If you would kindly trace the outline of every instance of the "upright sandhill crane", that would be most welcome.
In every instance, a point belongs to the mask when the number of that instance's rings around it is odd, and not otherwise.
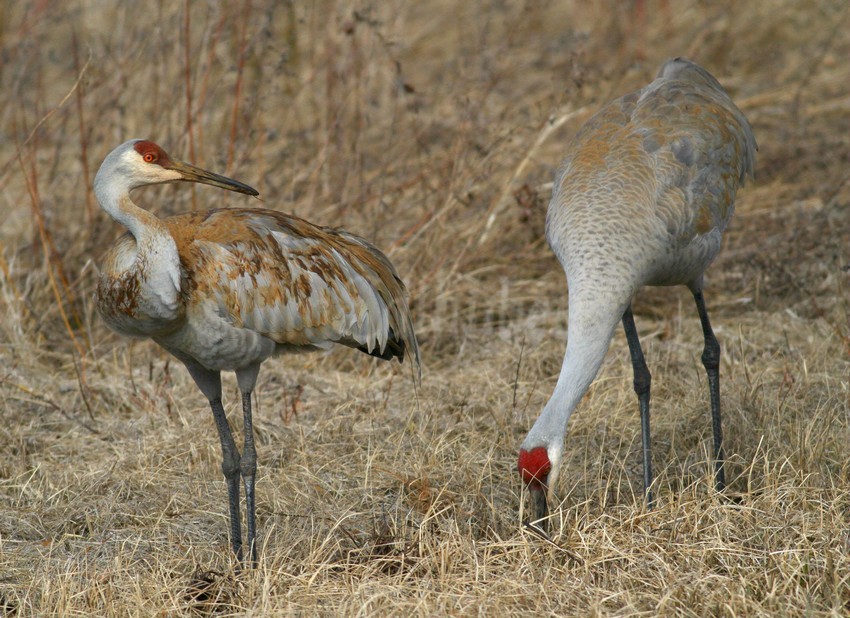
[[[387,360],[411,354],[418,371],[419,354],[403,283],[386,256],[365,240],[347,232],[317,226],[296,217],[266,209],[223,209],[159,218],[135,205],[128,196],[132,188],[181,180],[202,183],[254,196],[259,192],[244,184],[172,159],[161,147],[149,141],[134,139],[122,144],[107,156],[95,178],[95,194],[104,211],[129,230],[106,251],[96,292],[96,306],[108,325],[121,334],[152,339],[184,363],[195,382],[210,402],[223,453],[222,469],[228,485],[232,550],[242,560],[239,477],[245,484],[248,545],[253,565],[257,556],[254,492],[256,457],[252,426],[251,397],[262,361],[276,354],[330,348],[335,342]],[[220,371],[235,371],[241,395],[244,418],[244,445],[241,455],[234,440],[222,405]]]
[[[732,215],[736,191],[754,171],[756,143],[749,123],[714,77],[699,66],[681,57],[665,62],[653,83],[606,105],[575,136],[555,182],[546,222],[547,240],[565,270],[569,289],[568,341],[562,369],[553,394],[522,444],[517,467],[531,494],[534,514],[538,521],[545,517],[554,497],[568,419],[599,370],[618,322],[622,321],[629,346],[641,418],[645,494],[652,505],[652,480],[649,416],[650,380],[631,310],[631,300],[640,286],[688,285],[694,297],[704,336],[703,362],[708,376],[714,447],[716,489],[725,487],[719,392],[719,346],[710,325],[703,297],[703,273],[720,249],[722,234]]]

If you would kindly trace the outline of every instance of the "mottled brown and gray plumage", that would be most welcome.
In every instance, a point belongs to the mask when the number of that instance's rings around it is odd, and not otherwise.
[[[199,182],[251,195],[258,192],[244,184],[171,159],[157,144],[143,140],[130,140],[108,155],[95,178],[95,192],[103,210],[128,229],[104,255],[95,298],[99,312],[110,327],[125,335],[150,338],[181,360],[210,402],[223,449],[223,469],[229,488],[232,550],[242,558],[239,477],[246,491],[248,540],[253,562],[256,558],[254,503],[255,452],[251,419],[251,397],[261,362],[274,355],[328,348],[339,343],[387,360],[411,355],[418,374],[419,354],[403,283],[387,257],[367,241],[344,231],[318,226],[296,217],[265,209],[224,209],[160,218],[134,205],[128,191],[140,186],[182,180]],[[238,451],[222,406],[220,371],[234,370],[242,394],[245,441],[242,454]]]
[[[151,337],[181,359],[189,358],[209,369],[225,370],[263,360],[273,353],[327,348],[337,342],[385,359],[403,359],[407,347],[417,354],[412,324],[406,309],[404,286],[388,259],[367,241],[343,231],[319,227],[296,217],[265,209],[223,209],[175,216],[160,220],[175,243],[181,266],[178,302],[173,313],[144,311],[140,306],[140,283],[146,279],[144,272],[131,268],[134,259],[139,267],[137,241],[129,231],[119,238],[103,259],[102,274],[97,290],[98,309],[109,325],[123,334]]]
[[[548,242],[565,270],[569,289],[568,343],[561,373],[552,396],[522,444],[519,457],[519,471],[530,490],[537,519],[544,517],[554,495],[568,419],[597,373],[619,321],[624,325],[631,353],[642,422],[645,491],[650,504],[652,479],[649,432],[650,375],[645,363],[631,312],[631,299],[643,285],[687,285],[694,295],[705,338],[703,360],[709,379],[714,444],[716,487],[725,486],[719,396],[719,346],[711,329],[702,295],[704,271],[719,252],[723,233],[733,213],[736,191],[754,171],[756,143],[749,123],[714,77],[694,63],[679,57],[664,64],[653,83],[609,103],[583,126],[573,139],[556,181],[548,212],[546,229]]]

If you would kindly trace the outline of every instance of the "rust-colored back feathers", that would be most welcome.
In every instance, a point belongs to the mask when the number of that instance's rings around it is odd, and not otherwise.
[[[181,335],[188,322],[198,323],[208,316],[218,316],[229,328],[249,330],[275,342],[277,352],[324,348],[336,342],[384,359],[403,359],[406,351],[419,369],[419,352],[408,309],[404,285],[388,258],[366,240],[343,231],[317,226],[297,217],[265,209],[223,209],[175,216],[160,220],[176,245],[180,260],[181,280],[180,300],[183,310],[178,318],[151,335],[171,351],[187,353],[196,360],[200,360],[193,351],[202,346],[196,326],[188,339]],[[136,292],[140,285],[125,273],[126,256],[134,255],[135,238],[125,233],[104,259],[104,278],[98,289],[99,308],[108,320],[119,311],[134,321],[147,318],[140,314]]]

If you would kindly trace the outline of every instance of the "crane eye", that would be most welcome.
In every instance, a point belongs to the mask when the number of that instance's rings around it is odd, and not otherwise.
[[[143,155],[143,160],[147,163],[153,163],[157,160],[157,156],[156,154],[152,152],[148,152]]]

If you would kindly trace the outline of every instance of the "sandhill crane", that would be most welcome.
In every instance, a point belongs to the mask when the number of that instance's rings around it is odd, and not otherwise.
[[[252,426],[251,397],[262,361],[276,354],[330,348],[335,342],[384,359],[402,361],[406,351],[419,369],[419,352],[406,299],[405,286],[387,257],[364,239],[343,231],[317,226],[296,217],[265,209],[219,209],[160,218],[133,204],[128,193],[136,187],[178,181],[192,181],[254,196],[259,193],[247,185],[175,160],[152,141],[133,139],[113,150],[105,159],[95,178],[95,194],[104,211],[129,230],[104,254],[95,300],[100,314],[111,328],[124,335],[151,338],[181,361],[209,401],[223,452],[222,468],[228,487],[231,546],[240,562],[242,558],[239,478],[245,483],[247,539],[252,565],[257,557],[254,494],[256,458]],[[223,408],[220,371],[234,370],[242,397],[245,442],[240,455]]]
[[[520,447],[517,467],[530,492],[535,520],[543,521],[554,498],[568,419],[599,370],[618,322],[622,321],[629,346],[641,419],[645,496],[652,505],[652,480],[649,416],[650,408],[650,374],[644,359],[631,308],[632,297],[640,286],[687,285],[694,296],[705,340],[702,360],[708,377],[712,425],[716,489],[725,487],[719,392],[720,349],[709,322],[703,297],[703,273],[720,249],[722,234],[732,215],[736,191],[754,171],[756,143],[749,123],[715,78],[698,65],[681,57],[666,62],[649,86],[610,102],[581,128],[573,140],[555,182],[546,220],[547,240],[566,272],[569,294],[567,346],[561,372],[551,397]]]

